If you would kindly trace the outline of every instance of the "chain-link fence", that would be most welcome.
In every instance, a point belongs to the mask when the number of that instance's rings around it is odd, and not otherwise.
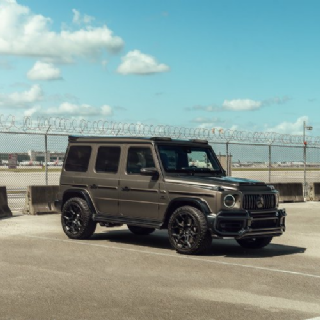
[[[35,122],[30,118],[25,118],[19,123],[12,117],[7,117],[5,121],[0,115],[0,185],[6,186],[9,200],[9,205],[13,211],[21,211],[24,205],[27,185],[58,185],[63,161],[69,135],[132,136],[164,136],[181,139],[207,139],[224,165],[228,175],[245,178],[259,180],[269,183],[284,182],[302,182],[307,192],[309,183],[320,182],[320,137],[309,137],[305,144],[301,136],[280,135],[275,133],[253,133],[213,129],[183,128],[178,127],[115,123],[79,121],[64,119],[39,119]]]

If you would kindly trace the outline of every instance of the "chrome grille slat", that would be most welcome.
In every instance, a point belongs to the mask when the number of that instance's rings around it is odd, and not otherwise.
[[[273,194],[245,194],[243,197],[243,206],[242,204],[243,209],[248,210],[258,210],[269,209],[274,208],[275,204],[275,195]],[[262,197],[263,201],[263,206],[259,208],[257,204],[258,197]]]

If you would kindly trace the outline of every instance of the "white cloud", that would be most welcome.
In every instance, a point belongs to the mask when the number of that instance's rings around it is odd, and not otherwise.
[[[34,85],[28,90],[21,92],[16,92],[9,94],[0,94],[0,107],[20,107],[25,108],[43,99],[43,93],[39,85]]]
[[[39,61],[37,61],[31,70],[27,73],[27,77],[32,80],[57,80],[62,78],[60,70],[57,68],[51,63],[47,63]]]
[[[303,133],[303,123],[304,121],[308,122],[308,117],[306,116],[304,116],[297,119],[296,122],[289,122],[285,121],[272,128],[269,128],[265,131],[270,132],[276,132],[282,134],[298,135],[302,135]]]
[[[126,56],[122,57],[122,64],[118,67],[117,72],[125,75],[129,74],[146,75],[163,72],[169,71],[171,69],[167,65],[158,63],[155,58],[149,55],[141,53],[139,50],[129,51]]]
[[[82,17],[81,13],[78,10],[74,9],[72,11],[74,15],[73,18],[73,23],[78,24],[83,24],[81,23],[87,24],[91,23],[95,18],[91,16],[87,15],[83,15]]]
[[[223,104],[223,108],[226,110],[239,111],[243,111],[256,110],[260,108],[263,104],[261,101],[257,101],[248,99],[237,99],[235,100],[224,100]]]
[[[46,110],[42,112],[49,115],[62,116],[71,116],[69,115],[76,116],[111,116],[113,115],[113,111],[111,107],[107,105],[104,105],[99,108],[86,104],[73,104],[68,102],[64,102],[57,108],[49,108]]]
[[[20,5],[15,0],[0,0],[0,54],[11,55],[35,57],[41,57],[50,61],[54,61],[73,62],[75,57],[82,57],[91,59],[100,56],[101,53],[106,50],[110,52],[117,52],[121,50],[124,44],[123,40],[120,37],[114,36],[112,31],[107,26],[97,27],[93,27],[89,25],[84,28],[74,31],[63,30],[59,33],[51,30],[52,19],[32,13],[28,7]],[[91,20],[88,18],[83,18],[88,24]]]
[[[24,112],[24,116],[30,117],[36,113],[40,110],[41,110],[41,107],[39,106],[35,106],[25,111]]]

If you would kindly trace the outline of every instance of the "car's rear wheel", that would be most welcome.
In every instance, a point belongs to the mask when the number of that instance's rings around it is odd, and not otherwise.
[[[92,219],[92,213],[89,208],[87,203],[84,199],[80,198],[71,198],[64,204],[61,215],[61,223],[64,231],[67,236],[72,239],[87,239],[92,236],[95,231],[96,227],[96,223]]]
[[[185,254],[199,254],[208,251],[212,243],[212,239],[210,233],[208,229],[207,220],[203,213],[199,210],[191,206],[184,206],[175,210],[169,220],[168,227],[169,239],[172,246],[178,253]]]
[[[148,235],[154,232],[155,230],[155,228],[144,227],[129,225],[127,225],[129,230],[134,234],[139,235]]]
[[[237,239],[238,244],[244,248],[249,249],[260,249],[266,246],[271,242],[273,238],[271,237],[256,237],[258,238],[242,239]]]

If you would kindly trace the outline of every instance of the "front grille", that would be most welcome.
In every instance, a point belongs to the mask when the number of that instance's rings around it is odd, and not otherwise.
[[[247,194],[243,196],[243,209],[248,210],[259,210],[275,208],[276,204],[276,199],[274,194],[259,194],[249,195]]]

